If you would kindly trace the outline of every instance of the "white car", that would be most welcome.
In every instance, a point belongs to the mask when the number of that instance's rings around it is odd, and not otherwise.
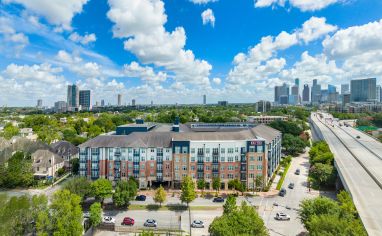
[[[284,221],[284,220],[288,221],[290,220],[290,216],[284,213],[280,212],[278,213],[276,213],[276,215],[275,219],[277,220]]]
[[[105,216],[104,218],[103,216],[103,223],[114,224],[115,222],[115,218],[109,216]]]
[[[157,227],[157,222],[153,219],[147,219],[144,224],[145,227]]]
[[[196,228],[204,228],[204,224],[203,221],[198,220],[194,220],[191,225],[191,227]]]

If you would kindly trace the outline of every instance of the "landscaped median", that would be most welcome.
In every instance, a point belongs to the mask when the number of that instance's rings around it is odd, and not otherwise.
[[[277,185],[276,189],[279,190],[280,190],[285,179],[287,173],[291,165],[291,160],[292,162],[291,156],[288,156],[286,157],[282,160],[280,164],[283,168],[283,172],[281,177]]]
[[[167,210],[172,211],[184,211],[188,210],[187,206],[186,205],[178,204],[171,204],[160,206],[156,204],[140,205],[142,204],[132,204],[127,208],[130,210],[140,210],[159,211],[163,211]],[[220,210],[223,208],[220,206],[190,206],[191,210],[201,211],[206,210]]]

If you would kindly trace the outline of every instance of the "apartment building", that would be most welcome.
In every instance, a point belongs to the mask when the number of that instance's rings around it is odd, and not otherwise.
[[[122,179],[127,179],[132,176],[139,180],[139,188],[146,188],[158,183],[179,189],[183,176],[191,176],[195,181],[203,178],[211,189],[213,177],[220,177],[222,184],[222,189],[228,188],[228,181],[232,179],[238,179],[246,184],[247,188],[252,189],[257,175],[263,176],[266,183],[278,166],[281,156],[281,132],[264,125],[258,125],[238,123],[227,126],[223,124],[198,124],[177,124],[173,126],[159,125],[145,132],[133,132],[126,135],[101,135],[80,145],[80,175],[91,179],[104,178],[114,181]],[[132,124],[131,129],[137,129],[137,124]]]

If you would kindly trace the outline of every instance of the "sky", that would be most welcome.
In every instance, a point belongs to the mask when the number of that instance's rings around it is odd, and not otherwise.
[[[38,99],[43,99],[43,106],[52,106],[55,101],[66,101],[67,84],[76,84],[82,89],[90,89],[92,93],[92,104],[103,99],[112,105],[117,103],[117,94],[123,94],[123,104],[129,104],[133,98],[137,104],[176,104],[203,103],[203,94],[207,94],[207,103],[215,103],[220,100],[226,100],[231,103],[254,102],[262,99],[273,101],[274,86],[286,83],[292,85],[295,78],[300,78],[300,84],[311,84],[314,78],[325,87],[330,83],[337,87],[354,79],[374,77],[381,83],[382,67],[382,0],[64,0],[0,0],[0,106],[36,106]]]

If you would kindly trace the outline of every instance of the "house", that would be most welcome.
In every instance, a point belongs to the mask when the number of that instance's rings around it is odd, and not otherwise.
[[[32,128],[24,128],[20,129],[20,133],[19,131],[21,137],[24,137],[30,140],[35,141],[36,141],[38,137],[36,133],[35,135]]]
[[[55,177],[56,173],[60,168],[64,167],[64,159],[62,158],[58,155],[49,150],[47,150],[39,149],[33,153],[31,157],[32,157],[33,163],[32,165],[34,173],[35,178],[46,178],[51,176]]]
[[[62,158],[64,159],[64,165],[66,169],[70,169],[70,160],[74,158],[79,158],[79,148],[67,141],[57,141],[59,142],[53,143],[51,145],[51,150]]]

